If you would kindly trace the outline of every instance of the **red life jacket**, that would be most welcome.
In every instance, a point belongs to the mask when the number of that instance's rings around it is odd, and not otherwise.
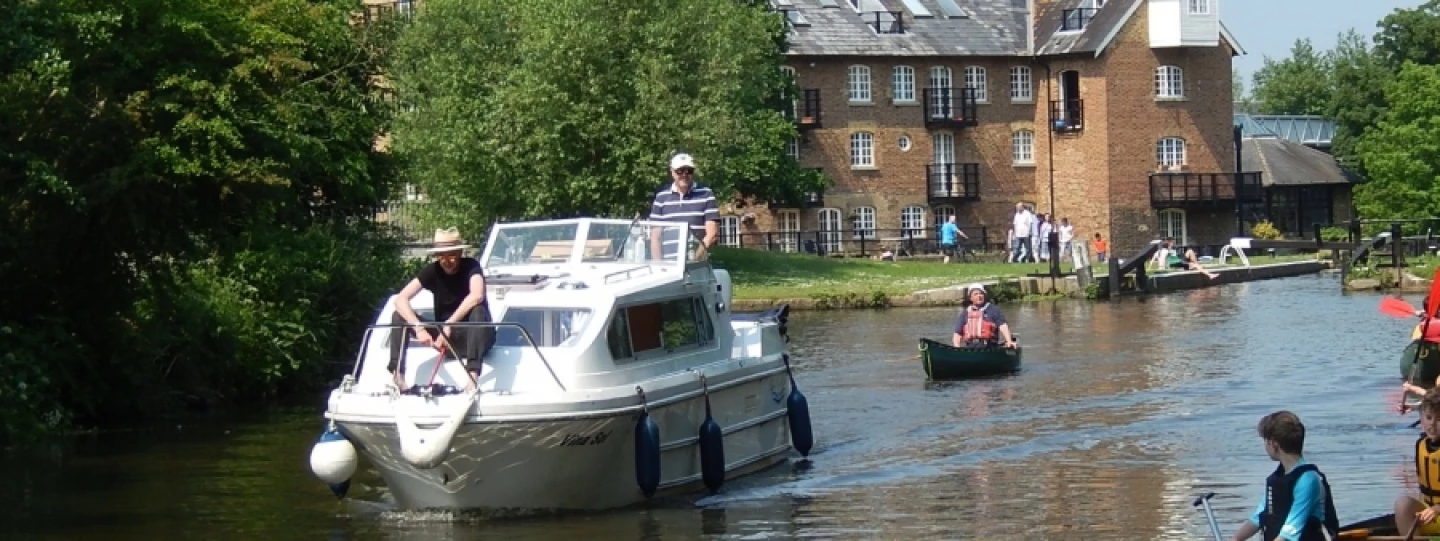
[[[962,340],[981,340],[988,341],[992,340],[995,335],[995,326],[993,322],[984,319],[984,309],[972,306],[966,310],[966,320],[963,326]]]

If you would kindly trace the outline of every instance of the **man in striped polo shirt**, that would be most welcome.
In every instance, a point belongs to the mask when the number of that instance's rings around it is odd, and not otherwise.
[[[689,154],[680,153],[673,156],[670,162],[670,171],[673,183],[655,194],[649,219],[655,221],[686,222],[689,226],[690,234],[701,240],[695,254],[695,260],[702,260],[717,240],[719,215],[717,201],[713,191],[694,182],[695,166],[693,159]],[[652,254],[655,259],[661,259],[662,230],[657,228],[652,231]]]

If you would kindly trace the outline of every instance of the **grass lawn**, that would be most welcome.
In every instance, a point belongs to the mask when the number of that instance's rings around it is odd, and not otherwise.
[[[1048,272],[1048,264],[962,263],[943,264],[938,262],[902,260],[898,262],[881,262],[868,259],[843,259],[722,247],[715,250],[713,258],[717,266],[730,271],[734,284],[734,298],[739,299],[779,299],[810,298],[817,295],[843,295],[847,293],[868,296],[878,292],[891,296],[907,295],[916,291],[959,285],[982,280],[1017,277],[1025,274]],[[1062,271],[1070,270],[1067,264],[1062,266]]]
[[[717,266],[730,271],[734,284],[734,298],[745,300],[770,300],[808,298],[851,294],[866,297],[879,293],[892,297],[908,295],[917,291],[1003,278],[1014,278],[1029,274],[1049,272],[1049,264],[966,263],[943,264],[936,261],[914,261],[882,262],[861,258],[844,259],[746,249],[718,247],[712,257]],[[1316,259],[1314,254],[1298,254],[1276,257],[1258,256],[1250,258],[1253,265]],[[1205,268],[1225,268],[1239,265],[1239,259],[1232,257],[1229,265],[1222,267],[1209,265]],[[1096,267],[1097,274],[1103,274],[1107,268],[1103,264]],[[1062,272],[1069,272],[1070,264],[1062,264]],[[1152,275],[1171,271],[1151,271]]]

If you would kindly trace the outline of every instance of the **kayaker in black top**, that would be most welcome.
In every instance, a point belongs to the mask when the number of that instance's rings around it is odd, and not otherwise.
[[[457,229],[436,230],[433,247],[428,252],[436,255],[436,261],[423,268],[396,296],[392,324],[409,326],[395,328],[390,339],[390,361],[387,368],[395,377],[397,387],[405,391],[404,372],[400,362],[401,354],[410,336],[422,344],[438,348],[445,346],[464,363],[471,376],[467,390],[472,390],[478,377],[484,356],[494,346],[494,327],[435,325],[425,326],[409,302],[422,289],[430,291],[433,297],[434,315],[429,321],[451,324],[463,321],[489,323],[491,318],[485,295],[484,272],[478,260],[462,255],[471,246],[463,244]]]
[[[1234,541],[1243,541],[1260,532],[1264,541],[1280,540],[1289,541],[1323,541],[1337,538],[1339,526],[1329,484],[1323,474],[1303,457],[1304,427],[1297,415],[1287,411],[1279,411],[1261,418],[1257,430],[1264,442],[1267,455],[1281,464],[1266,480],[1266,493],[1252,517],[1241,525],[1234,537]]]

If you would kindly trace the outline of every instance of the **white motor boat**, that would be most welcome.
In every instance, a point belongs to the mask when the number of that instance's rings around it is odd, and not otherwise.
[[[329,396],[326,428],[311,453],[311,470],[342,498],[358,463],[357,450],[378,470],[400,508],[523,509],[600,509],[627,506],[654,497],[720,487],[722,481],[788,460],[793,449],[806,456],[812,444],[808,407],[789,370],[785,306],[759,314],[732,314],[730,274],[689,256],[694,241],[683,223],[582,218],[494,225],[481,257],[492,318],[496,336],[472,392],[470,376],[453,356],[413,341],[405,347],[404,382],[415,386],[401,393],[388,369],[394,298],[387,299],[365,334],[354,369]],[[432,298],[423,290],[410,303],[424,317],[432,308]]]

